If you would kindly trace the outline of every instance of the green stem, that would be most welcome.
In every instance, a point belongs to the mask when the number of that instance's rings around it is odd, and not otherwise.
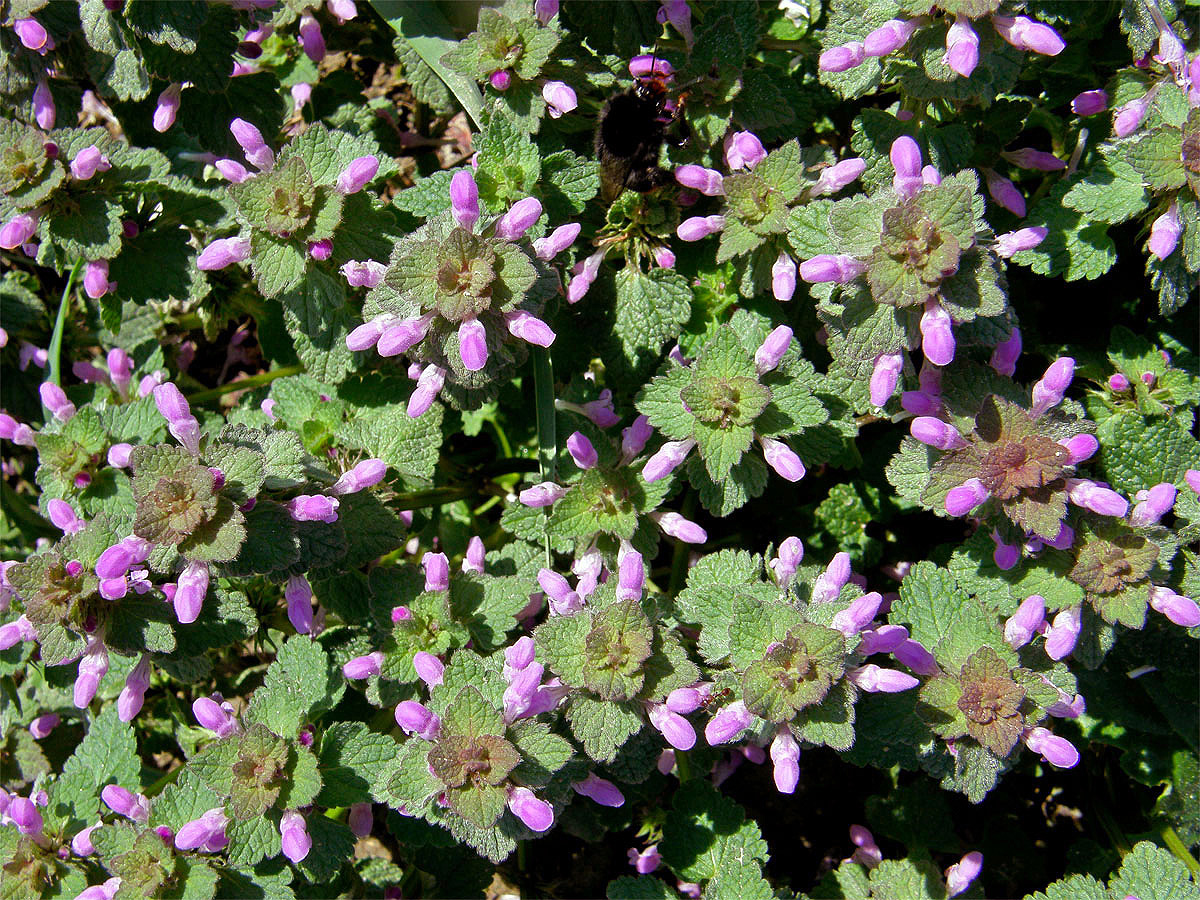
[[[1200,880],[1200,863],[1192,855],[1173,827],[1165,826],[1161,833],[1165,844],[1170,851],[1187,866],[1195,880]]]
[[[687,751],[675,750],[675,761],[679,780],[681,784],[689,780],[691,776],[690,766]]]
[[[52,335],[48,350],[49,370],[49,380],[56,385],[61,385],[61,349],[67,314],[70,306],[71,294],[79,274],[85,264],[84,260],[80,259],[75,264],[70,272],[62,294]]]
[[[446,487],[399,494],[390,500],[388,505],[397,511],[412,510],[438,506],[460,500],[473,495],[478,491],[471,487]]]
[[[676,541],[672,557],[670,578],[668,588],[668,596],[674,597],[682,590],[688,571],[688,561],[691,545],[687,544],[682,541]],[[696,496],[694,491],[688,490],[685,495],[681,513],[686,519],[691,519],[694,513]]]
[[[203,404],[217,399],[226,394],[237,391],[255,388],[269,383],[279,378],[303,373],[304,369],[302,365],[296,364],[260,373],[207,390],[194,393],[187,397],[190,404]]]
[[[543,481],[556,481],[556,468],[557,446],[554,398],[554,382],[552,364],[548,348],[534,346],[531,353],[534,372],[535,401],[538,437],[538,459]],[[547,566],[551,565],[551,552],[548,535],[543,539]]]

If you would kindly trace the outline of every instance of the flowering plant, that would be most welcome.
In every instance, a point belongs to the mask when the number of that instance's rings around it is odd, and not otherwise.
[[[1200,347],[1200,50],[1186,4],[1157,0],[1095,5],[976,0],[405,3],[377,0],[184,2],[17,0],[0,6],[0,898],[527,896],[1200,898],[1196,803],[1200,554]]]

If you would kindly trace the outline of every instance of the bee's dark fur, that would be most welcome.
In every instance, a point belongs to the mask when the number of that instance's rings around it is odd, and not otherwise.
[[[604,203],[610,204],[626,189],[645,192],[671,181],[671,175],[657,164],[670,120],[664,121],[664,111],[668,96],[665,86],[658,81],[640,82],[628,90],[610,97],[601,112],[595,136],[595,148],[601,171],[601,193]]]

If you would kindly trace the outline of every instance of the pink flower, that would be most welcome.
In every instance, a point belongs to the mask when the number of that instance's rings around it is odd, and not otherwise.
[[[686,219],[677,227],[676,234],[682,240],[688,242],[698,241],[722,230],[725,224],[725,218],[721,215],[713,215],[709,216],[697,216]]]
[[[1103,90],[1097,89],[1081,92],[1071,102],[1071,108],[1074,113],[1083,117],[1094,115],[1104,111],[1108,108],[1109,98],[1107,92]]]
[[[1173,200],[1166,211],[1155,219],[1151,227],[1151,234],[1147,245],[1151,255],[1163,261],[1174,252],[1182,234],[1183,228],[1179,213],[1177,200]]]
[[[1019,218],[1023,218],[1026,214],[1026,204],[1023,196],[1012,181],[998,174],[993,169],[987,168],[984,172],[988,191],[991,196],[998,204],[1011,212]]]
[[[880,57],[888,55],[904,46],[917,28],[925,21],[919,17],[910,20],[892,19],[870,32],[864,39],[863,43],[865,56]]]
[[[546,831],[553,825],[554,817],[553,807],[536,797],[530,789],[525,787],[516,787],[510,791],[508,799],[508,808],[531,830],[539,833]]]
[[[834,282],[844,284],[854,280],[864,273],[868,267],[866,263],[847,255],[820,254],[799,264],[798,270],[800,277],[808,283]]]
[[[790,301],[794,295],[797,282],[797,267],[795,261],[785,252],[781,252],[772,266],[772,294],[777,301],[784,302]]]
[[[543,85],[542,95],[547,105],[547,111],[552,118],[559,118],[564,114],[575,110],[578,104],[576,93],[571,87],[561,81],[548,81]]]
[[[234,238],[221,238],[210,242],[200,254],[197,259],[197,267],[202,271],[219,270],[232,264],[244,261],[250,257],[250,239]]]
[[[454,219],[464,229],[471,230],[480,217],[480,211],[477,186],[472,173],[468,168],[462,168],[455,172],[451,180],[450,189],[451,208]]]
[[[948,30],[946,40],[946,51],[941,61],[957,74],[963,77],[970,77],[978,64],[979,54],[979,38],[966,17],[959,14]]]
[[[1032,51],[1043,55],[1056,56],[1065,48],[1065,43],[1053,28],[1024,16],[1011,17],[1001,16],[993,16],[992,21],[996,30],[1003,39],[1018,49]]]
[[[155,110],[152,119],[152,126],[158,133],[165,133],[173,126],[180,106],[182,86],[180,83],[172,83],[162,91],[157,99]]]
[[[723,177],[718,171],[693,164],[687,164],[676,169],[674,173],[676,180],[680,185],[694,189],[707,196],[719,196],[724,194]]]
[[[319,25],[313,16],[305,13],[301,18],[299,27],[300,41],[305,54],[315,63],[320,63],[326,55],[326,45]]]
[[[895,391],[903,365],[903,355],[899,353],[888,353],[880,356],[876,359],[870,380],[870,399],[872,404],[877,407],[883,407]]]
[[[259,129],[251,123],[241,118],[235,118],[230,125],[231,133],[244,152],[248,161],[261,171],[267,171],[273,168],[275,160],[274,153],[266,143]]]
[[[348,195],[356,193],[367,185],[378,173],[379,159],[373,155],[367,155],[353,159],[339,175],[336,185],[338,192],[344,195]]]
[[[746,131],[734,133],[726,138],[724,145],[726,163],[731,170],[736,170],[742,168],[753,169],[767,156],[766,151],[761,142],[753,133]]]
[[[469,371],[479,371],[485,367],[488,357],[487,336],[485,326],[476,318],[471,318],[463,321],[460,325],[458,332],[460,358],[465,368]]]
[[[615,808],[622,807],[626,799],[615,784],[598,776],[593,772],[589,772],[586,778],[580,782],[574,782],[571,786],[576,793],[590,798],[600,805]]]
[[[536,239],[533,243],[535,254],[539,259],[549,260],[572,245],[577,238],[581,230],[581,225],[577,223],[568,223],[557,228],[547,237]]]
[[[755,355],[755,366],[757,374],[762,375],[772,371],[779,365],[791,344],[793,336],[793,330],[785,325],[780,325],[771,331],[756,350]]]
[[[1034,249],[1042,243],[1048,234],[1048,229],[1041,226],[1035,226],[1021,229],[997,236],[996,253],[1002,258],[1008,259],[1019,252]]]
[[[862,64],[866,57],[866,50],[863,42],[854,41],[846,44],[832,47],[823,51],[820,55],[818,63],[820,71],[838,73],[850,70]]]
[[[520,238],[531,227],[535,224],[542,214],[542,204],[536,198],[528,197],[516,202],[495,224],[495,236],[501,240],[514,241]]]
[[[806,475],[806,469],[798,455],[784,441],[760,436],[759,440],[764,452],[764,457],[769,466],[778,474],[789,482],[795,482],[800,480]]]
[[[950,317],[944,308],[938,303],[935,297],[927,301],[919,326],[922,336],[922,350],[928,362],[938,366],[945,366],[954,360],[956,349],[956,341]]]
[[[299,575],[294,575],[289,577],[285,585],[284,594],[288,618],[298,634],[308,634],[312,632],[313,624],[313,613],[312,604],[313,592],[306,578]]]
[[[417,418],[424,414],[432,405],[444,385],[446,370],[434,364],[428,364],[420,373],[417,380],[417,385],[409,399],[406,410],[408,417]]]

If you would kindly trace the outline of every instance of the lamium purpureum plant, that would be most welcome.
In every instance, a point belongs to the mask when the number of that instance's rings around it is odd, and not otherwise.
[[[220,4],[29,0],[0,7],[0,770],[0,896],[17,898],[519,896],[696,897],[1164,897],[1200,900],[1196,815],[1200,527],[1197,180],[1198,30],[1181,3],[1031,4],[1008,0],[832,0],[824,4],[654,0],[619,5],[512,0],[498,6],[249,0]],[[1014,846],[1015,828],[1044,852]]]

